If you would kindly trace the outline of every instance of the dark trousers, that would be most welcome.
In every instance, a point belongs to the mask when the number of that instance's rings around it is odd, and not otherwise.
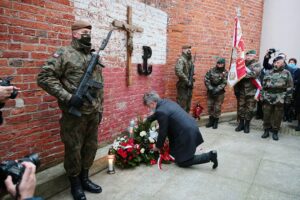
[[[194,165],[206,163],[210,162],[211,158],[210,153],[205,153],[197,155],[196,156],[195,154],[193,158],[186,161],[177,163],[178,166],[181,167],[188,167]]]

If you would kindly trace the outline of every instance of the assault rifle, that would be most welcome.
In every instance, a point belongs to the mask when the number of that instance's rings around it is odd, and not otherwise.
[[[190,98],[192,96],[192,92],[194,84],[194,77],[193,79],[194,73],[194,64],[196,60],[196,53],[195,53],[193,61],[192,60],[192,65],[190,69],[189,78],[188,76],[189,85],[187,93]]]
[[[91,104],[94,99],[92,96],[89,92],[89,88],[93,87],[99,89],[103,88],[103,83],[95,82],[97,81],[92,80],[92,76],[94,69],[97,64],[100,64],[101,68],[105,66],[99,63],[100,54],[100,51],[104,50],[107,45],[113,30],[110,30],[106,38],[102,41],[102,43],[98,51],[97,52],[93,52],[92,55],[91,59],[89,63],[86,71],[82,78],[80,83],[74,94],[75,95],[81,99],[86,98],[87,98]],[[82,116],[81,112],[75,107],[74,106],[70,107],[69,112],[70,113],[78,117]]]

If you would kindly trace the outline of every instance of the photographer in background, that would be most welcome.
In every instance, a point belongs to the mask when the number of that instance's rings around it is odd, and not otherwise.
[[[11,196],[18,200],[42,200],[42,198],[38,197],[33,197],[35,189],[36,183],[36,177],[35,175],[36,167],[33,163],[29,162],[22,162],[22,164],[25,168],[25,170],[20,183],[16,185],[13,183],[12,178],[11,176],[8,176],[5,181],[6,188],[8,192],[9,192]]]
[[[10,98],[11,98],[12,94],[19,90],[20,89],[14,86],[1,86],[1,81],[0,83],[0,109],[4,107],[6,101]],[[0,110],[0,126],[3,122],[2,113]]]
[[[18,90],[20,89],[14,86],[0,86],[0,103],[4,103],[7,99],[8,100],[11,95],[11,94],[15,88],[16,91],[17,90]]]

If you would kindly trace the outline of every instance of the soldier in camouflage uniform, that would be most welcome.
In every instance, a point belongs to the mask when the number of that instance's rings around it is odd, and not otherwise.
[[[234,86],[235,94],[237,98],[237,106],[238,112],[237,110],[239,122],[238,127],[234,130],[238,132],[244,130],[244,133],[249,133],[250,131],[250,122],[254,114],[254,112],[256,105],[255,94],[257,89],[255,85],[253,84],[251,79],[257,79],[260,73],[261,67],[260,63],[256,60],[255,61],[256,52],[255,50],[251,50],[246,53],[246,56],[245,63],[248,70],[248,71],[245,77]]]
[[[89,169],[92,166],[97,150],[98,126],[101,121],[102,117],[103,89],[90,88],[90,93],[94,99],[91,103],[85,99],[82,99],[74,94],[86,69],[91,58],[91,25],[83,21],[76,21],[72,26],[72,42],[70,46],[62,47],[58,49],[42,68],[37,80],[39,86],[52,95],[57,98],[59,106],[62,111],[62,116],[60,120],[61,134],[62,141],[65,147],[65,154],[64,167],[71,183],[71,192],[75,200],[79,199],[81,200],[86,199],[83,189],[94,193],[99,193],[102,191],[101,187],[90,181],[88,177]],[[97,65],[93,73],[93,80],[103,84],[102,71],[100,65]],[[72,106],[79,109],[82,114],[81,117],[74,116],[67,111]]]
[[[264,134],[260,137],[265,138],[269,137],[269,131],[273,132],[272,136],[274,140],[278,140],[278,131],[279,131],[284,112],[284,103],[290,104],[292,99],[293,93],[293,79],[291,74],[288,70],[284,69],[285,64],[283,57],[278,56],[273,61],[274,65],[273,69],[267,71],[264,77],[263,82],[262,98],[263,104],[264,114],[263,118],[264,122],[263,127],[264,125]]]
[[[227,76],[228,74],[225,68],[225,59],[223,58],[219,58],[216,66],[208,71],[205,76],[205,84],[207,88],[208,102],[208,107],[209,121],[206,125],[207,128],[212,127],[214,128],[212,129],[217,129],[218,125],[219,116],[221,115],[221,106],[224,100],[225,86],[226,88],[227,82]]]
[[[190,75],[191,68],[193,63],[192,64],[191,46],[185,44],[182,48],[182,54],[179,59],[178,59],[175,67],[175,71],[176,75],[179,79],[176,85],[177,91],[177,102],[185,111],[189,113],[190,112],[191,102],[192,95],[188,95],[188,89],[192,90],[192,84],[188,79]]]

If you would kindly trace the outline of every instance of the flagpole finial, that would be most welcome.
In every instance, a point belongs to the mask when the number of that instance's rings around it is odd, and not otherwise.
[[[236,7],[236,11],[237,15],[236,13],[237,17],[241,17],[241,11],[240,7]]]

